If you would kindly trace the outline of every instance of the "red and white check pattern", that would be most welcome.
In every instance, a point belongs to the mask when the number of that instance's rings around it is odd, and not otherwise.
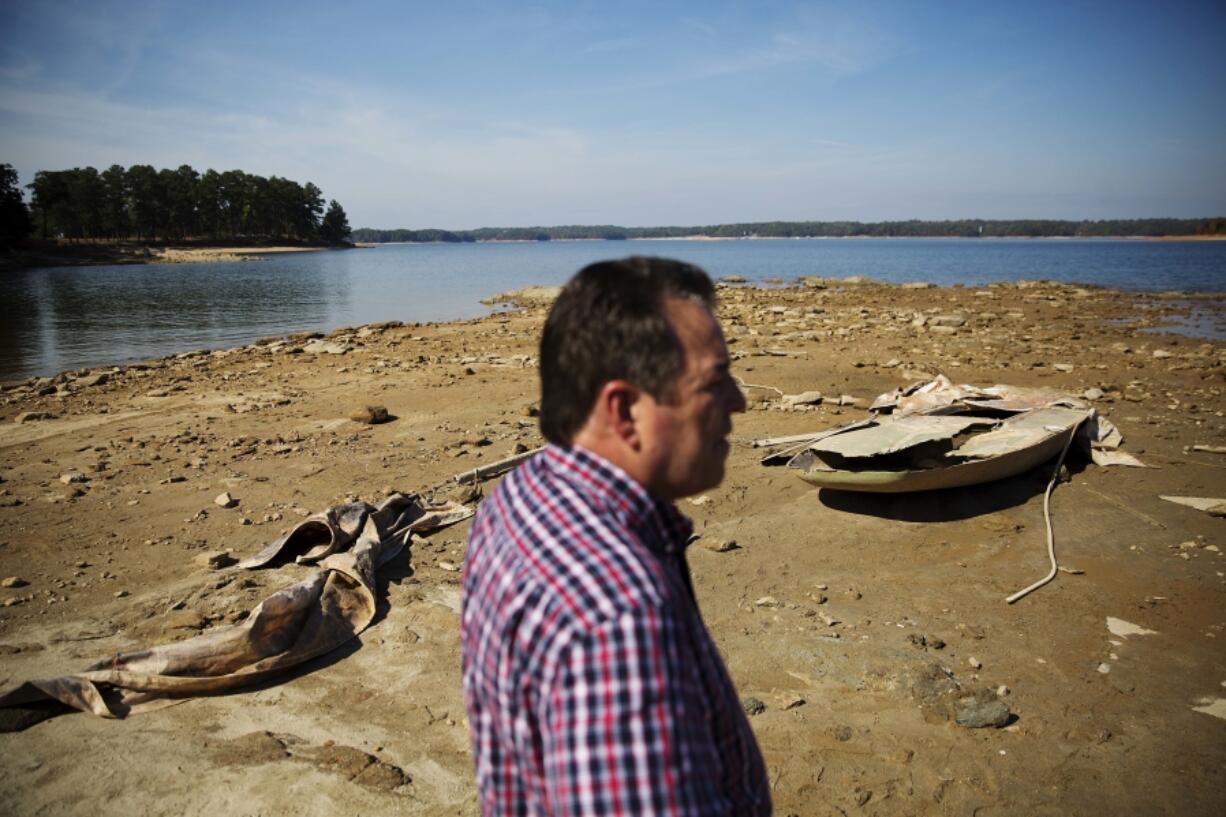
[[[657,501],[621,470],[584,449],[552,445],[505,478],[480,507],[468,541],[461,626],[463,679],[482,815],[767,815],[771,808],[763,761],[733,686],[695,605],[684,550],[692,524],[669,503]]]

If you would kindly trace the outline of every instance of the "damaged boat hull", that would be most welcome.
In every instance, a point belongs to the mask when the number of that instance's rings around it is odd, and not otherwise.
[[[799,477],[816,486],[830,489],[882,493],[903,493],[961,487],[1003,479],[1025,472],[1058,455],[1067,439],[1067,432],[1062,432],[1029,448],[983,460],[977,460],[940,468],[899,471],[852,471],[831,469],[816,461],[808,467],[800,470]]]

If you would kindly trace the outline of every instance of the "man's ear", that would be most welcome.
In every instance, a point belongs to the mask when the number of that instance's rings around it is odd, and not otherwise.
[[[641,442],[636,421],[636,405],[643,395],[636,387],[624,380],[614,380],[606,383],[599,392],[596,407],[603,425],[607,431],[621,442],[637,450]]]

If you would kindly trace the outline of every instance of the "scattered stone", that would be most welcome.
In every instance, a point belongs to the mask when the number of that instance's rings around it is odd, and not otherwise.
[[[711,538],[705,537],[699,540],[699,544],[705,549],[714,552],[728,552],[740,548],[734,539]]]
[[[1172,353],[1166,350],[1162,349],[1157,349],[1152,352],[1152,357],[1156,359],[1165,359],[1173,357]]]
[[[1083,395],[1084,399],[1091,401],[1101,400],[1106,395],[1102,389],[1096,387],[1092,387],[1084,391]]]
[[[340,355],[348,353],[351,347],[338,343],[328,342],[321,340],[312,340],[302,347],[302,352],[309,354],[321,354]]]
[[[909,282],[901,285],[900,289],[909,290],[921,290],[935,288],[936,284],[929,282]]]
[[[32,422],[54,419],[55,415],[49,412],[41,411],[28,411],[17,414],[14,419],[14,423],[22,424]]]
[[[966,322],[965,316],[955,313],[939,315],[930,317],[927,322],[930,328],[941,327],[950,327],[955,328],[964,326]]]
[[[840,742],[845,742],[850,741],[853,736],[853,731],[850,726],[844,725],[840,725],[832,728],[831,733],[834,738]]]
[[[750,696],[742,698],[741,702],[744,710],[748,715],[753,716],[759,715],[766,711],[766,703],[755,697]]]
[[[74,384],[87,387],[99,386],[108,382],[109,376],[107,373],[103,372],[77,379]]]
[[[790,395],[784,395],[781,400],[782,406],[789,407],[807,405],[820,405],[823,400],[823,396],[820,391],[812,390]]]
[[[197,554],[193,559],[193,564],[197,566],[213,570],[221,569],[236,563],[237,560],[233,557],[229,551],[208,551]]]
[[[89,482],[89,478],[86,474],[79,472],[69,472],[63,474],[59,477],[59,481],[66,485],[77,484]]]
[[[437,566],[444,571],[453,572],[458,572],[461,568],[452,562],[444,560],[437,562]]]
[[[202,630],[206,624],[204,617],[195,610],[183,609],[173,611],[164,617],[162,624],[165,629],[172,630],[182,629],[187,630]]]
[[[214,504],[223,508],[232,508],[238,505],[238,500],[234,498],[227,492],[223,492],[214,498]]]
[[[1051,367],[1059,372],[1070,373],[1074,371],[1074,365],[1069,363],[1056,363]]]
[[[9,576],[0,581],[0,587],[7,588],[17,588],[27,586],[29,582],[17,576]]]
[[[113,593],[113,597],[118,599],[120,598],[124,598],[130,595],[128,590],[120,590]]]
[[[777,607],[779,604],[778,600],[771,596],[765,596],[755,600],[755,606],[762,607]]]
[[[361,423],[371,425],[389,422],[390,416],[386,407],[379,405],[369,405],[355,410],[349,415],[349,419]]]
[[[970,657],[967,662],[969,666],[976,670],[982,669],[982,663],[978,659],[974,657]]]
[[[926,649],[941,650],[946,646],[946,642],[942,639],[935,636],[928,636],[916,633],[912,633],[907,636],[908,642],[919,648]]]
[[[982,728],[991,727],[998,728],[1006,725],[1010,721],[1011,712],[1008,705],[996,698],[990,690],[985,690],[986,695],[982,694],[964,697],[958,700],[955,711],[955,720],[958,725],[968,728]]]

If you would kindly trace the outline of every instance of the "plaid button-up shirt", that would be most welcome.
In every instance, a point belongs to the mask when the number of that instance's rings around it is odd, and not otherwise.
[[[616,466],[579,447],[550,446],[505,478],[480,507],[468,541],[461,622],[463,681],[481,810],[486,815],[767,815],[771,808],[763,761],[733,686],[695,604],[684,551],[692,526],[670,503],[657,501]]]

